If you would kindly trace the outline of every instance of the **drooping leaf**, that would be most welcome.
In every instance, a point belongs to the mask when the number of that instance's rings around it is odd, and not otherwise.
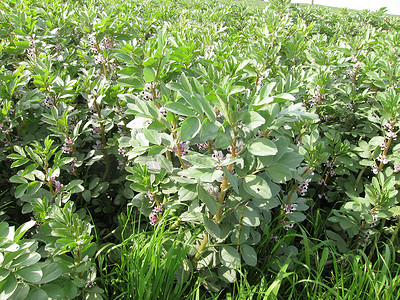
[[[200,200],[205,203],[205,204],[211,213],[211,214],[215,215],[217,213],[219,205],[218,206],[217,200],[210,195],[201,185],[198,185],[198,195]]]
[[[192,117],[196,116],[196,113],[190,108],[186,105],[179,102],[170,102],[172,103],[168,103],[164,106],[166,110],[179,115],[185,116]]]
[[[200,120],[194,117],[189,117],[191,118],[187,118],[182,124],[181,129],[181,140],[185,142],[186,141],[188,141],[194,138],[200,130],[201,125]]]
[[[270,165],[266,168],[266,172],[267,174],[273,182],[279,183],[283,183],[288,181],[288,180],[292,179],[292,174],[289,168],[286,166],[282,164],[278,163],[275,163]]]
[[[278,151],[277,147],[276,146],[271,140],[265,139],[257,139],[257,140],[253,142],[249,145],[248,150],[251,154],[258,156],[271,156],[275,155]]]
[[[220,254],[220,258],[222,265],[226,267],[231,269],[235,269],[240,267],[240,256],[239,254],[234,247],[228,245],[224,245],[221,247]]]
[[[215,139],[217,136],[219,131],[219,127],[214,123],[211,122],[207,119],[205,119],[202,124],[201,129],[200,139],[203,143],[204,142]]]
[[[257,175],[249,175],[244,178],[242,183],[245,190],[248,193],[252,196],[258,198],[266,199],[270,199],[272,196],[271,190],[267,182],[259,176]]]
[[[60,263],[51,263],[51,264],[44,266],[42,270],[43,271],[43,275],[39,283],[42,284],[50,282],[58,278],[63,274],[64,270],[64,269]]]
[[[257,262],[257,254],[255,250],[250,245],[246,244],[241,244],[240,247],[242,257],[246,264],[250,266],[256,266]]]
[[[17,270],[16,272],[20,277],[26,281],[33,283],[37,283],[40,282],[41,279],[43,274],[42,270],[39,266],[33,265]]]

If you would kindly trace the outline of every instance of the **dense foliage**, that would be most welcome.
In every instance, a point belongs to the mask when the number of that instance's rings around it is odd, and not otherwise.
[[[315,297],[383,299],[397,293],[399,283],[398,258],[400,145],[397,139],[400,122],[400,21],[383,13],[337,11],[291,5],[289,0],[272,0],[264,10],[253,10],[241,4],[171,0],[167,1],[60,1],[14,0],[0,3],[0,175],[0,299],[47,299],[100,298],[169,299],[224,296],[296,298]]]

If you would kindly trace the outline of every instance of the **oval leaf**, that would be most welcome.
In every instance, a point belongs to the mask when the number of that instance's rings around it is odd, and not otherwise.
[[[184,141],[188,141],[192,139],[200,130],[201,125],[200,120],[194,117],[189,117],[191,118],[187,118],[182,124],[181,131],[181,140]]]
[[[257,254],[255,250],[251,246],[246,244],[242,244],[240,247],[242,257],[246,264],[250,266],[256,266],[257,262]]]
[[[222,265],[223,265],[228,268],[232,269],[239,268],[240,264],[240,256],[236,249],[231,246],[223,246],[220,252],[220,258]]]
[[[248,150],[251,154],[258,156],[271,156],[275,155],[278,151],[277,147],[276,146],[271,140],[265,139],[258,139],[249,145]]]
[[[265,180],[260,177],[256,175],[249,175],[244,178],[243,183],[244,190],[252,196],[256,198],[266,199],[270,199],[272,196],[271,190],[268,184]]]

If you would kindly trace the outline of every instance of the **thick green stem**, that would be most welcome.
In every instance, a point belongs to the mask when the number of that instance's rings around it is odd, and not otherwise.
[[[226,175],[224,173],[223,180],[221,186],[221,191],[218,200],[218,210],[213,221],[218,225],[222,218],[223,207],[223,203],[225,199],[226,194],[226,190],[228,187],[228,180]],[[206,232],[205,235],[201,244],[197,251],[196,255],[193,260],[194,264],[198,260],[202,252],[204,251],[208,241],[208,236]],[[232,159],[236,157],[235,146],[235,142],[234,140],[231,144],[232,151],[231,155]],[[229,164],[227,168],[228,172],[230,172],[233,166],[233,164]]]
[[[201,256],[201,254],[205,249],[208,242],[208,235],[206,231],[205,234],[201,244],[198,249],[197,252],[192,261],[194,265],[200,258]]]

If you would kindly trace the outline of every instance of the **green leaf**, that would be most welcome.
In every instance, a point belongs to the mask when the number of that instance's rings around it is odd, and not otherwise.
[[[214,123],[211,122],[207,119],[205,119],[202,124],[201,128],[200,139],[203,143],[204,142],[215,139],[217,136],[219,131],[219,127]]]
[[[9,299],[9,297],[13,294],[17,287],[17,281],[13,274],[11,273],[10,273],[5,280],[0,281],[0,299]]]
[[[343,238],[339,235],[332,231],[328,230],[326,230],[326,234],[328,238],[336,242],[336,245],[339,251],[342,252],[347,252],[348,250],[347,244]]]
[[[236,280],[236,270],[231,268],[228,268],[224,266],[223,266],[219,268],[218,269],[218,274],[220,278],[229,283],[234,283]]]
[[[306,217],[303,213],[296,211],[289,213],[288,215],[288,219],[295,222],[299,223],[304,221],[306,218]]]
[[[148,83],[153,82],[156,78],[155,73],[153,68],[149,67],[145,67],[143,71],[143,76],[146,83]]]
[[[186,105],[179,102],[170,102],[172,103],[168,103],[164,106],[166,110],[176,114],[185,116],[192,117],[196,116],[196,113],[190,108]]]
[[[0,282],[3,282],[4,279],[8,277],[7,276],[10,274],[10,270],[0,267]],[[2,264],[2,261],[1,262]]]
[[[67,280],[64,285],[63,289],[66,297],[69,299],[73,299],[77,296],[78,290],[76,286],[76,285],[73,284],[71,280]]]
[[[161,154],[165,152],[166,150],[166,148],[162,145],[154,145],[150,148],[149,148],[148,152],[148,156],[156,156]]]
[[[231,174],[230,171],[229,172],[225,166],[223,167],[223,171],[228,180],[229,183],[237,194],[239,194],[238,184],[238,180],[237,176]]]
[[[188,141],[194,138],[200,130],[201,125],[200,120],[194,117],[189,117],[191,118],[187,118],[182,124],[181,129],[181,139],[183,142]]]
[[[194,153],[190,155],[186,155],[182,156],[183,159],[187,161],[194,166],[210,168],[214,168],[217,164],[217,163],[216,159],[215,159],[210,156],[198,153]]]
[[[196,199],[198,197],[197,188],[196,190],[197,185],[193,185],[195,184],[191,185],[185,185],[180,188],[178,192],[179,200],[182,201],[187,201]]]
[[[13,292],[13,295],[8,299],[11,300],[18,300],[27,299],[27,295],[28,295],[30,289],[29,285],[28,285],[24,283],[21,283],[17,285],[17,289]],[[0,299],[2,299],[1,296],[0,294]]]
[[[258,113],[254,111],[249,111],[247,112],[246,112],[243,119],[243,123],[249,127],[251,131],[252,130],[257,129],[262,125],[265,123],[265,119]]]
[[[35,252],[31,253],[25,253],[21,255],[16,259],[12,261],[11,266],[12,268],[23,266],[29,266],[34,264],[40,260],[41,259],[41,255],[38,253]]]
[[[143,84],[142,81],[135,77],[123,77],[117,79],[117,83],[121,85],[123,87],[130,87],[138,89],[142,89],[143,88]]]
[[[15,145],[17,146],[14,146],[14,150],[21,155],[21,156],[26,157],[26,154],[23,148],[19,146]]]
[[[273,182],[279,183],[283,183],[288,181],[288,180],[292,179],[292,174],[288,167],[282,164],[276,163],[271,165],[266,168],[266,172]]]
[[[265,180],[260,177],[256,175],[249,175],[244,178],[242,183],[245,190],[248,193],[252,196],[256,198],[266,199],[270,199],[272,196],[271,190],[268,184]]]
[[[284,165],[291,170],[295,170],[301,163],[304,159],[305,158],[301,155],[297,153],[293,152],[287,152],[281,156],[276,162]]]
[[[221,248],[220,253],[220,260],[223,266],[224,266],[231,269],[236,269],[240,267],[240,256],[236,249],[231,246],[225,245],[224,244]]]
[[[36,224],[36,222],[35,220],[31,220],[21,225],[15,232],[14,241],[16,242],[21,239],[24,234],[31,228]]]
[[[251,246],[246,244],[242,244],[240,247],[242,257],[246,264],[250,266],[256,266],[257,262],[257,254],[255,250]]]
[[[46,284],[41,286],[41,290],[42,288],[50,298],[55,299],[63,299],[65,296],[64,290],[60,288],[61,287],[57,284]]]
[[[30,183],[29,184],[26,191],[25,196],[30,196],[34,195],[38,191],[42,184],[40,181],[34,181]]]
[[[63,269],[62,265],[59,263],[51,263],[51,264],[44,266],[42,270],[43,271],[43,275],[39,283],[42,284],[50,282],[60,277],[63,273],[64,272]]]
[[[18,175],[15,175],[10,178],[10,182],[15,183],[28,183],[28,179],[27,181],[25,178]]]
[[[188,104],[194,109],[201,115],[205,114],[204,113],[203,108],[200,101],[197,98],[193,97],[188,93],[182,90],[179,91],[179,92]]]
[[[77,179],[75,179],[68,184],[65,189],[66,191],[70,191],[72,193],[76,193],[84,191],[84,189],[82,185],[81,185],[83,182],[83,180]]]
[[[202,96],[197,94],[194,94],[194,96],[201,104],[204,112],[209,120],[213,123],[216,121],[215,111],[214,107],[210,104],[209,100]]]
[[[34,288],[36,289],[31,290],[27,296],[26,300],[27,299],[32,300],[45,300],[49,299],[49,297],[45,291],[39,288]]]
[[[217,148],[224,149],[226,149],[230,144],[232,140],[232,139],[229,133],[226,133],[221,130],[219,130],[216,140],[215,144]]]
[[[150,130],[146,128],[143,128],[143,132],[146,139],[151,143],[156,145],[160,145],[161,143],[161,136],[158,132],[154,130]]]
[[[29,162],[30,160],[26,158],[22,159],[20,159],[12,163],[11,168],[18,167],[23,165]]]
[[[203,219],[206,231],[213,237],[215,238],[219,238],[221,233],[221,231],[219,227],[214,221],[210,220],[205,216],[203,216]]]
[[[248,151],[252,154],[258,156],[271,156],[275,155],[278,151],[277,147],[276,146],[271,140],[265,139],[257,139],[257,140],[250,144],[248,148]]]
[[[8,235],[9,230],[9,226],[8,223],[4,222],[0,222],[0,245],[3,241],[2,240],[6,238]]]
[[[43,273],[41,268],[35,265],[33,265],[18,270],[16,273],[17,274],[23,279],[26,281],[33,283],[39,283],[42,277]]]
[[[217,200],[210,195],[201,185],[198,185],[198,195],[200,200],[205,203],[205,204],[211,213],[211,214],[215,215],[217,213],[219,205],[218,206]]]
[[[260,225],[260,216],[256,209],[250,206],[245,206],[243,210],[243,206],[238,206],[235,211],[235,216],[239,222],[242,217],[242,223],[247,226],[256,227]]]
[[[16,188],[14,196],[17,198],[21,198],[25,193],[26,189],[27,189],[28,185],[27,183],[19,185],[17,188]]]

